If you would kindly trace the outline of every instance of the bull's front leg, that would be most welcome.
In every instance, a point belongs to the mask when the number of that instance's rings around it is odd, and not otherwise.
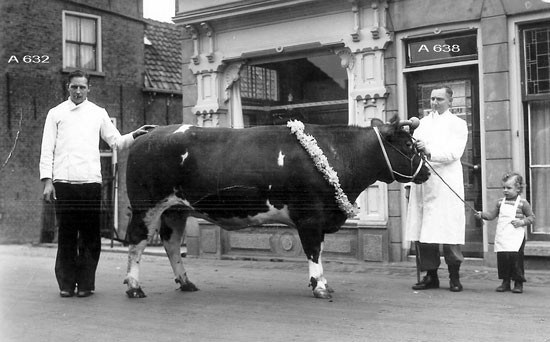
[[[198,291],[198,289],[189,279],[186,272],[181,255],[181,246],[183,239],[183,234],[185,230],[185,219],[178,218],[166,211],[162,218],[160,234],[166,252],[171,264],[175,277],[175,282],[180,284],[180,291]]]
[[[327,285],[327,281],[324,275],[321,257],[322,253],[324,233],[316,230],[298,230],[304,251],[308,260],[310,285],[312,288],[314,297],[317,298],[328,299],[332,298],[331,293],[335,291]]]
[[[137,244],[131,245],[133,244],[129,244],[128,259],[127,275],[123,283],[128,285],[128,289],[126,293],[129,298],[142,298],[147,297],[141,288],[139,282],[140,264],[141,258],[147,244],[147,240],[142,240]]]

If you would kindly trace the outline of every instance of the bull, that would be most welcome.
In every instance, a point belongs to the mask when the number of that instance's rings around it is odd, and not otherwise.
[[[388,124],[374,119],[370,127],[307,125],[295,121],[286,126],[267,126],[242,129],[220,128],[205,128],[175,125],[159,127],[136,140],[129,152],[127,166],[127,191],[133,213],[127,229],[127,239],[129,243],[128,272],[124,281],[128,288],[126,292],[129,298],[146,297],[139,283],[140,260],[148,242],[158,232],[172,267],[176,280],[181,291],[196,291],[197,287],[190,281],[183,264],[180,250],[187,218],[191,216],[204,219],[230,231],[270,223],[280,223],[296,228],[309,266],[309,281],[315,298],[330,298],[332,292],[323,273],[321,258],[325,234],[337,232],[349,216],[353,216],[352,205],[362,191],[378,180],[389,183],[394,181],[422,183],[428,179],[429,173],[420,154],[415,151],[411,136],[403,127],[403,122],[396,117]],[[404,123],[415,127],[417,121]]]

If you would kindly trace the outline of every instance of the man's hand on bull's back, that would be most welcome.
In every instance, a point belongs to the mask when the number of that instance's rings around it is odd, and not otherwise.
[[[132,133],[133,138],[135,139],[140,136],[145,134],[157,127],[157,125],[144,125],[134,131]]]

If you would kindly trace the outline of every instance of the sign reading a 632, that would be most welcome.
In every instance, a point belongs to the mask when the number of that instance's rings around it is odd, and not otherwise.
[[[21,63],[30,64],[47,64],[51,63],[49,61],[50,57],[47,55],[27,55],[21,56],[11,55],[8,61],[8,64],[13,63],[17,64]]]

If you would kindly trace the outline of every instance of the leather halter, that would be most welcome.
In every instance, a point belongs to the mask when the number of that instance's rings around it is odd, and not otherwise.
[[[394,170],[393,169],[390,161],[385,147],[382,140],[378,127],[373,127],[379,142],[382,151],[387,165],[391,175],[392,178],[395,182],[395,175],[401,176],[401,177],[405,178],[409,178],[412,180],[411,181],[417,176],[421,169],[424,164],[424,159],[420,157],[420,161],[418,166],[416,170],[412,176],[405,175]],[[411,164],[413,159],[408,157],[403,154],[403,155],[411,160]]]

